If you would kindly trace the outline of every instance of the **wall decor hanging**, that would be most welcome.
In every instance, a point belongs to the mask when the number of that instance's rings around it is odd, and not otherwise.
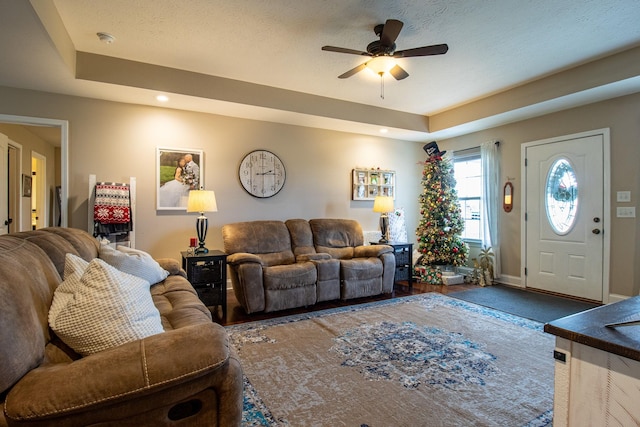
[[[157,195],[156,199],[157,203],[156,210],[186,210],[190,190],[198,190],[204,185],[203,180],[203,150],[179,148],[163,148],[157,147],[157,160],[156,181]]]
[[[22,176],[22,196],[25,197],[31,197],[32,193],[32,177],[28,175],[24,174]]]
[[[395,199],[395,171],[390,170],[372,169],[363,169],[357,168],[352,170],[352,200],[373,200],[378,196],[387,196]]]

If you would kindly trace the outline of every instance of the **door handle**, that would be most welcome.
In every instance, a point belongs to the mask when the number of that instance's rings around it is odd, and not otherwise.
[[[596,228],[597,229],[593,229],[592,232],[592,233],[598,235],[596,234],[600,234],[601,230]]]

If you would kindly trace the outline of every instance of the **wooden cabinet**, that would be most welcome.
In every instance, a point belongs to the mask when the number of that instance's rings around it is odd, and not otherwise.
[[[640,332],[637,322],[640,322],[640,296],[636,296],[549,322],[544,327],[545,332],[556,335],[554,400],[553,425],[558,427],[587,426],[637,426],[640,419]],[[617,324],[619,325],[611,328],[604,325]]]
[[[636,426],[640,417],[640,407],[636,404],[640,399],[640,362],[569,340],[556,337],[555,357],[561,357],[562,361],[557,360],[555,366],[554,399],[554,410],[553,425],[558,427],[585,426]]]
[[[356,169],[352,170],[352,200],[374,200],[376,196],[389,196],[395,198],[395,186],[396,176],[395,171],[375,169]]]

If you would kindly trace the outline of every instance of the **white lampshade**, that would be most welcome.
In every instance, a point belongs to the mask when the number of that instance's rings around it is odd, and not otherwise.
[[[374,198],[373,212],[384,213],[392,212],[394,209],[394,202],[393,197],[389,196],[378,196]]]
[[[380,75],[381,73],[386,74],[396,65],[396,62],[391,56],[381,56],[375,57],[366,63],[366,67],[372,71],[377,75]]]
[[[217,205],[214,191],[206,190],[189,190],[189,196],[187,206],[187,212],[197,212],[201,213],[206,212],[217,212]]]

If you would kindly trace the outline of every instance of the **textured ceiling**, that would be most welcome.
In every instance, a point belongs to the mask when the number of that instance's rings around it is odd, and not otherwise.
[[[599,0],[401,0],[397,1],[345,0],[306,1],[294,0],[246,0],[242,1],[198,0],[179,1],[175,0],[52,0],[71,41],[75,50],[184,70],[370,106],[420,115],[433,115],[581,64],[640,45],[640,0],[603,1]],[[385,97],[381,100],[379,78],[366,70],[344,80],[337,76],[365,61],[366,57],[321,51],[323,44],[362,50],[376,38],[373,27],[389,18],[402,20],[405,24],[396,42],[398,50],[433,44],[448,43],[447,55],[400,59],[399,64],[411,75],[404,80],[385,79]],[[127,101],[136,99],[131,93],[118,96],[117,91],[102,84],[74,80],[63,74],[29,79],[22,66],[22,75],[12,75],[16,70],[0,66],[0,84]],[[279,119],[278,108],[266,115],[270,120],[314,125],[308,114]],[[189,99],[174,107],[215,112],[217,107],[202,105],[211,100]],[[25,14],[14,0],[0,0],[3,9]],[[116,41],[108,45],[100,42],[95,34],[100,31],[115,35]],[[5,39],[8,31],[23,31],[6,16],[8,28],[0,29],[0,36]],[[31,0],[34,5],[51,0]],[[225,111],[240,110],[240,104]]]
[[[640,41],[640,1],[626,1],[636,13],[624,13],[623,2],[595,0],[541,0],[535,1],[489,0],[477,1],[461,0],[345,1],[255,0],[251,1],[173,0],[117,0],[101,1],[54,0],[77,50],[107,55],[271,86],[420,114],[430,114],[586,61],[632,46]],[[397,40],[398,50],[446,42],[451,48],[445,56],[408,58],[398,60],[411,76],[405,81],[385,80],[385,100],[380,99],[378,77],[365,71],[343,81],[336,77],[367,59],[363,57],[320,51],[323,44],[362,50],[376,38],[373,27],[389,18],[398,19],[406,23]],[[100,43],[95,35],[97,31],[109,32],[118,39],[111,46]]]

